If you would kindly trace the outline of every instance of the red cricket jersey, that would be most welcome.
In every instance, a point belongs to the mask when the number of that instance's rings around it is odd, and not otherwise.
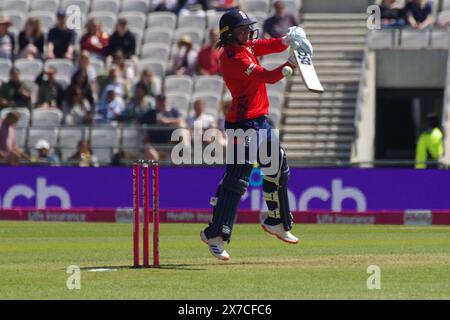
[[[226,45],[220,57],[220,70],[226,85],[230,91],[232,98],[232,104],[225,119],[230,122],[235,122],[248,119],[254,119],[269,114],[269,101],[267,96],[266,83],[275,83],[283,78],[281,70],[285,65],[290,65],[288,62],[271,71],[267,70],[260,66],[257,57],[273,53],[283,52],[288,47],[282,43],[282,39],[269,39],[249,41],[246,46]]]

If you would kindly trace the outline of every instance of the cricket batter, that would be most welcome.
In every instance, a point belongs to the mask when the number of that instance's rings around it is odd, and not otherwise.
[[[223,50],[220,59],[220,70],[225,83],[232,94],[232,105],[227,113],[225,128],[229,130],[259,130],[266,129],[268,132],[265,144],[275,140],[275,135],[271,130],[267,117],[269,113],[269,103],[265,83],[275,83],[284,77],[282,70],[286,65],[294,69],[296,65],[294,56],[290,55],[288,61],[274,70],[269,71],[260,66],[257,57],[274,53],[282,52],[290,47],[296,49],[301,46],[305,50],[312,53],[312,47],[301,27],[291,27],[285,37],[277,39],[258,40],[258,30],[254,28],[256,21],[251,20],[246,13],[237,9],[232,9],[223,14],[220,20],[220,39],[218,44]],[[207,228],[200,233],[201,240],[207,244],[212,255],[221,260],[229,260],[230,256],[224,248],[224,243],[229,242],[239,203],[249,184],[249,179],[254,163],[247,158],[242,162],[227,163],[225,173],[221,181],[215,196],[211,199],[211,203],[214,207],[212,221]],[[299,240],[290,231],[292,227],[292,215],[289,208],[287,186],[290,172],[285,153],[282,148],[278,146],[276,155],[270,155],[278,158],[278,166],[275,174],[268,175],[264,174],[263,184],[264,197],[269,210],[267,219],[262,222],[262,228],[282,241],[293,244],[297,244]],[[266,167],[257,158],[263,172]],[[248,141],[237,141],[233,143],[244,143],[247,148]]]

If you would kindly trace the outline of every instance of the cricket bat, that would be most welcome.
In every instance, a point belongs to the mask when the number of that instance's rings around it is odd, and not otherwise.
[[[293,50],[293,51],[298,68],[301,76],[308,90],[317,93],[321,93],[325,91],[318,77],[313,64],[311,55],[307,53],[300,49]]]

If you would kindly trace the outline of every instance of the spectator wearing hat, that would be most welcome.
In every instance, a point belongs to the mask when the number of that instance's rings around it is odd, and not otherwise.
[[[127,59],[136,59],[136,39],[133,33],[129,29],[128,25],[128,21],[124,18],[119,18],[116,25],[116,29],[114,33],[110,37],[108,52],[109,56],[114,57],[117,51],[121,50],[126,60]]]
[[[176,75],[188,75],[193,76],[195,73],[198,54],[196,50],[194,49],[191,37],[187,35],[183,35],[179,40],[177,46],[177,51],[175,54],[172,70],[172,73]]]
[[[59,164],[59,158],[56,154],[51,155],[50,152],[51,147],[49,142],[45,139],[41,139],[36,142],[35,148],[37,152],[37,154],[31,157],[31,162],[36,163],[44,163],[55,164]]]
[[[18,40],[19,48],[19,57],[27,59],[35,59],[42,58],[44,53],[44,34],[42,30],[41,23],[39,19],[35,17],[30,17],[27,21],[23,30],[19,34]]]
[[[17,68],[13,67],[10,71],[10,79],[7,83],[3,83],[0,89],[0,110],[3,108],[11,107],[15,108],[20,107],[25,107],[31,110],[31,93],[25,84],[25,83],[20,80],[20,73]]]
[[[20,160],[22,159],[26,160],[29,159],[28,155],[19,147],[17,146],[15,136],[15,126],[20,119],[20,115],[17,111],[7,113],[4,119],[0,119],[0,160],[6,160],[10,164],[19,164]]]
[[[282,0],[278,0],[274,2],[273,6],[275,13],[274,15],[266,19],[263,24],[263,33],[265,38],[280,38],[286,35],[286,33],[290,27],[299,25],[298,19],[291,13],[285,12],[285,5]]]
[[[86,33],[82,37],[80,41],[81,48],[87,51],[94,57],[103,61],[108,54],[109,46],[109,35],[105,32],[102,31],[102,25],[101,21],[95,18],[91,18],[86,25]]]
[[[9,27],[13,24],[12,23],[9,17],[1,16],[0,17],[0,58],[7,59],[12,61],[14,57],[15,43],[15,39],[13,34],[8,31]]]
[[[431,27],[434,22],[432,3],[427,0],[412,0],[405,5],[405,10],[406,19],[411,28],[422,30],[426,28]]]
[[[38,76],[35,82],[39,85],[38,94],[36,105],[36,108],[62,108],[62,104],[65,96],[65,92],[61,84],[56,81],[56,69],[50,66],[45,68],[43,72]]]
[[[197,68],[197,73],[201,75],[217,75],[219,72],[219,59],[221,51],[220,49],[216,48],[216,44],[219,40],[219,35],[218,31],[214,29],[210,29],[209,36],[209,44],[205,45],[200,51],[198,55]]]
[[[67,28],[66,23],[66,12],[62,10],[57,12],[57,22],[55,26],[49,31],[47,39],[48,43],[47,50],[47,55],[49,59],[61,58],[72,59],[74,58],[74,47],[76,35],[74,31]]]

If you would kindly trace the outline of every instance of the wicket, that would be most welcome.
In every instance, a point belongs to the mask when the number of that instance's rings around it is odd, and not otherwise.
[[[133,267],[140,267],[140,196],[140,192],[142,187],[143,230],[143,268],[150,268],[149,255],[149,248],[150,234],[149,230],[150,220],[150,202],[149,198],[150,188],[150,166],[152,172],[151,176],[153,192],[152,193],[153,204],[152,209],[153,235],[153,268],[159,268],[159,179],[159,166],[156,161],[138,160],[133,165],[133,213],[134,217],[133,240]],[[142,167],[142,183],[140,183],[140,170]]]

